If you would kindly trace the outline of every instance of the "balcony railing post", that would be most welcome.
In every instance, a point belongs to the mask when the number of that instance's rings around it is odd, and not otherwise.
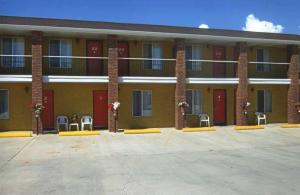
[[[43,90],[42,81],[43,83],[42,76],[42,39],[43,35],[42,32],[37,31],[33,31],[32,34],[32,106],[39,104],[43,105],[43,95],[42,97]],[[33,132],[37,133],[42,133],[43,128],[42,121],[40,118],[38,121],[34,112],[32,112],[32,128]]]
[[[177,39],[175,40],[176,48],[176,63],[175,72],[177,80],[176,84],[175,95],[175,125],[176,129],[182,129],[185,125],[185,118],[179,106],[177,105],[181,102],[185,102],[186,100],[185,92],[186,88],[186,71],[185,52],[185,44],[183,39]]]
[[[118,101],[118,51],[117,36],[109,35],[108,38],[108,75],[109,79],[108,88],[108,103],[110,104],[115,102]],[[108,113],[108,128],[110,132],[114,132],[118,129],[118,125],[116,121],[116,118],[111,110],[109,110]]]
[[[293,45],[289,46],[288,47],[290,64],[288,70],[288,77],[291,81],[291,82],[288,89],[288,113],[287,120],[288,118],[288,123],[295,124],[299,123],[299,118],[298,111],[296,105],[299,101],[298,96],[299,98],[299,74],[298,70],[299,64],[298,60],[299,58],[297,50],[298,50],[297,46]]]
[[[248,93],[248,63],[247,48],[247,44],[245,43],[237,43],[236,48],[237,46],[238,56],[238,60],[237,75],[239,79],[239,83],[237,87],[236,96],[236,125],[240,125],[240,126],[249,124],[248,123],[247,117],[248,113],[247,111]]]

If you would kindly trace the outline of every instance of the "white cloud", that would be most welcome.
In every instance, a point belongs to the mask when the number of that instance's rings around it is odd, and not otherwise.
[[[281,25],[276,25],[271,22],[267,21],[261,20],[258,18],[257,18],[252,14],[251,14],[247,16],[246,20],[245,27],[241,28],[245,31],[265,32],[278,33],[284,32],[283,31],[284,27]]]
[[[209,26],[206,24],[200,24],[198,27],[198,28],[209,29]]]

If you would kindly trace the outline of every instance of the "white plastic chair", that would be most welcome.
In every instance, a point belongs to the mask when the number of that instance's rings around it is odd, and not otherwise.
[[[90,127],[90,130],[94,129],[93,128],[93,120],[91,116],[89,116],[85,115],[87,116],[82,116],[81,119],[81,130],[84,130],[84,126],[87,125],[91,126]]]
[[[256,114],[256,117],[258,125],[262,124],[260,123],[263,122],[264,122],[265,126],[267,122],[266,118],[266,114],[259,112],[254,113]]]
[[[67,116],[65,116],[59,115],[61,116],[57,116],[57,121],[56,119],[57,123],[57,131],[61,130],[60,129],[60,125],[61,127],[62,125],[66,128],[64,129],[68,131],[68,120]]]
[[[210,116],[209,118],[208,114],[199,114],[199,118],[200,126],[201,128],[202,123],[205,123],[209,128],[210,126]]]

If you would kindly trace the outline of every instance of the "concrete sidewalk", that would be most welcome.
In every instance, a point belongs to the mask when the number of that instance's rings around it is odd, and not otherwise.
[[[101,136],[77,137],[60,137],[56,135],[43,135],[30,138],[7,138],[0,139],[0,194],[102,194],[222,194],[300,194],[300,129],[283,129],[276,125],[268,125],[265,130],[235,131],[232,126],[222,127],[217,127],[217,131],[211,132],[184,133],[170,128],[162,129],[162,134],[136,135],[129,135],[101,132]]]

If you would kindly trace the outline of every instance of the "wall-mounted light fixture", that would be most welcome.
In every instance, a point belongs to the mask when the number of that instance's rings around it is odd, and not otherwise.
[[[24,89],[25,93],[28,93],[30,89],[28,86],[25,86]]]

